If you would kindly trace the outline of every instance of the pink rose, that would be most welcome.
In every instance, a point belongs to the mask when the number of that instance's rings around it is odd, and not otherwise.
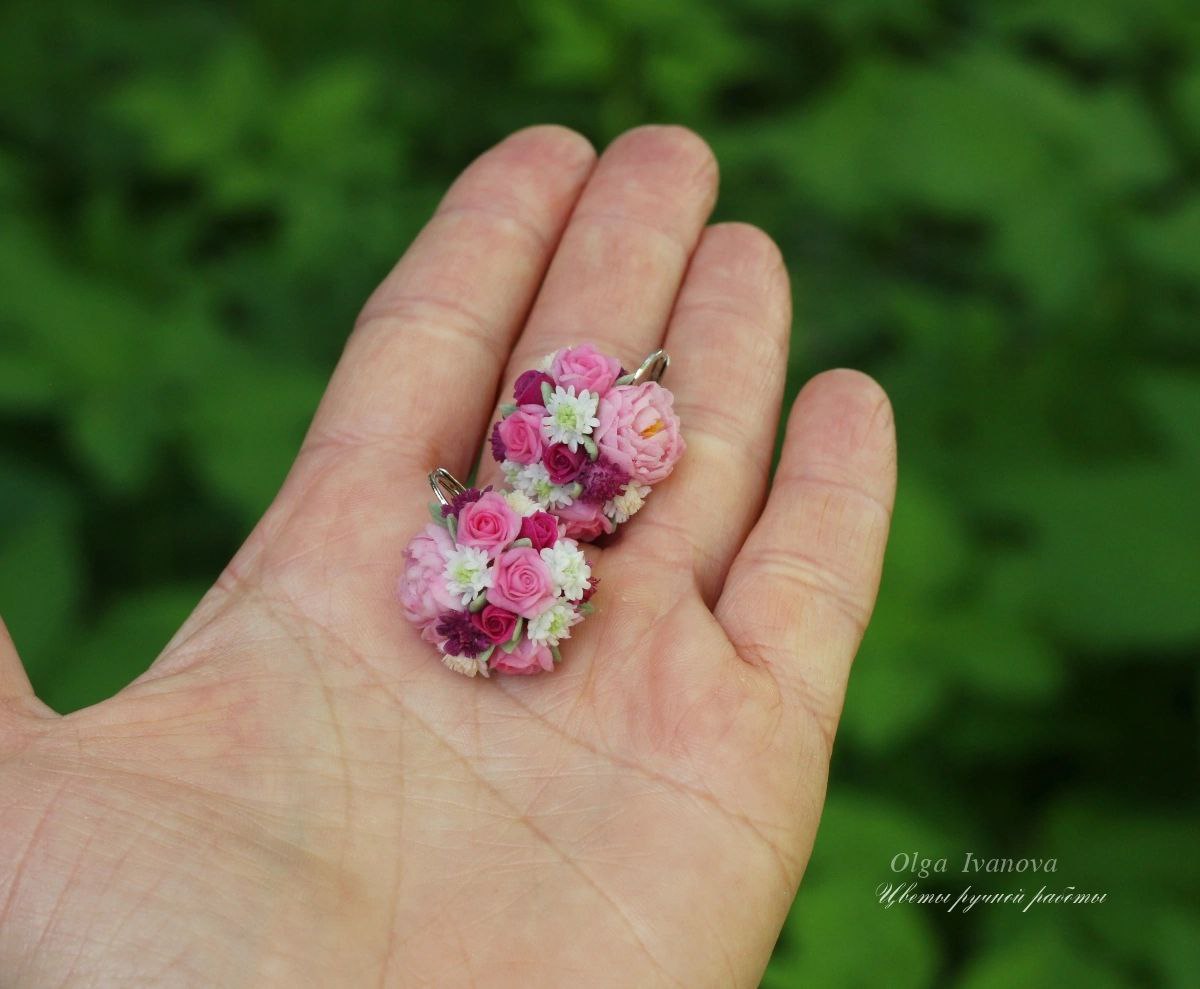
[[[553,359],[551,369],[556,383],[563,388],[574,386],[578,395],[583,389],[602,396],[611,388],[621,372],[620,361],[602,354],[589,344],[579,346],[563,348],[556,353]]]
[[[553,670],[554,665],[552,652],[546,645],[523,638],[510,654],[496,648],[491,657],[490,665],[493,670],[510,675],[532,675]]]
[[[633,480],[653,485],[669,474],[685,449],[678,418],[672,409],[673,395],[656,382],[648,381],[638,385],[616,386],[600,400],[597,415],[600,423],[592,435],[602,455],[631,474]]]
[[[549,384],[553,391],[556,382],[549,374],[535,370],[529,370],[522,373],[518,378],[514,386],[514,401],[518,406],[527,405],[534,405],[541,406],[543,402],[541,386],[543,382]]]
[[[493,571],[493,584],[487,591],[486,597],[488,602],[527,618],[532,618],[544,611],[552,602],[556,594],[549,568],[539,555],[539,551],[530,547],[515,547],[500,553]]]
[[[459,511],[456,540],[459,545],[484,549],[493,558],[506,546],[518,537],[521,527],[521,518],[508,504],[504,497],[496,492],[486,492],[474,501],[467,504]]]
[[[490,642],[495,643],[507,642],[512,637],[518,617],[512,612],[488,603],[481,611],[471,615],[471,622],[483,632]]]
[[[541,422],[546,413],[544,407],[531,405],[522,405],[499,422],[497,433],[503,444],[507,458],[520,464],[530,464],[538,462],[541,458],[544,445],[541,429]]]
[[[615,527],[611,520],[603,514],[601,504],[577,500],[570,505],[555,509],[555,514],[564,525],[567,536],[580,541],[591,541],[603,534],[611,533]]]
[[[560,485],[567,484],[576,478],[579,473],[583,462],[587,457],[587,452],[581,445],[573,453],[566,444],[556,443],[545,448],[542,458],[542,462],[547,469],[551,482]]]
[[[461,607],[460,603],[447,591],[444,573],[446,555],[455,547],[446,529],[430,522],[410,542],[404,552],[405,569],[398,582],[397,593],[405,618],[421,628],[422,638],[436,644],[441,638],[436,631],[437,618],[444,612]]]
[[[521,526],[519,537],[529,538],[535,551],[553,546],[558,541],[558,522],[554,516],[541,510],[521,519]]]

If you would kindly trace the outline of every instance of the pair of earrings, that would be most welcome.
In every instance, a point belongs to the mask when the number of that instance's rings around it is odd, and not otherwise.
[[[428,475],[437,501],[430,506],[433,520],[408,543],[398,594],[403,613],[451,670],[467,675],[549,673],[561,659],[560,644],[594,607],[591,599],[598,583],[579,544],[613,533],[643,506],[653,485],[668,477],[685,448],[671,393],[658,382],[670,363],[665,351],[654,351],[634,372],[626,372],[618,360],[587,344],[559,349],[517,378],[511,401],[502,405],[490,436],[491,453],[505,475],[504,491],[468,489],[442,467]]]

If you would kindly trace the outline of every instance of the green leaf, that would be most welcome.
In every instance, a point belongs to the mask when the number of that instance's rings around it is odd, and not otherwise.
[[[441,510],[442,506],[438,501],[432,501],[428,503],[429,513],[433,522],[444,528],[448,528],[448,516],[443,515]]]

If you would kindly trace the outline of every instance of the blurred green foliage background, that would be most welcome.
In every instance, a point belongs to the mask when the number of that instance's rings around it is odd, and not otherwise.
[[[669,119],[693,126],[712,143],[724,168],[719,218],[747,219],[768,229],[789,257],[797,300],[791,392],[812,372],[838,363],[865,367],[888,387],[897,409],[902,477],[882,600],[852,681],[817,854],[765,980],[768,986],[1195,986],[1200,970],[1195,658],[1200,628],[1200,24],[1190,0],[1061,0],[916,3],[899,0],[613,0],[405,5],[5,0],[0,12],[0,604],[42,697],[64,711],[104,698],[144,669],[239,543],[279,484],[357,309],[467,160],[511,130],[532,122],[565,122],[601,144],[631,124]],[[967,848],[982,856],[1058,856],[1050,883],[1110,892],[1103,907],[981,908],[965,916],[922,907],[880,908],[873,895],[898,851],[960,862]]]

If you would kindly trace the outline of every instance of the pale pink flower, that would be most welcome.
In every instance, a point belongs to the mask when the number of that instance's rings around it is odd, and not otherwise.
[[[566,536],[584,542],[592,542],[601,535],[613,532],[615,527],[610,519],[605,516],[601,504],[577,499],[569,505],[555,508],[554,513],[563,525]]]
[[[429,522],[410,542],[403,553],[405,568],[398,582],[397,595],[406,619],[420,627],[423,640],[436,644],[442,641],[435,628],[440,614],[461,607],[457,599],[447,588],[444,573],[447,554],[454,550],[454,543],[445,528]]]
[[[613,384],[621,372],[620,362],[615,358],[604,355],[588,343],[579,346],[562,348],[554,356],[551,367],[551,372],[556,384],[564,388],[575,386],[576,395],[586,391],[603,396]]]
[[[532,675],[553,670],[554,666],[552,651],[546,646],[523,637],[518,645],[509,654],[498,648],[491,654],[490,665],[493,670],[510,675]]]
[[[640,384],[614,387],[600,401],[597,412],[599,423],[592,435],[602,455],[628,472],[636,480],[651,485],[668,476],[685,449],[679,419],[673,411],[673,394],[655,382],[648,381]]]

